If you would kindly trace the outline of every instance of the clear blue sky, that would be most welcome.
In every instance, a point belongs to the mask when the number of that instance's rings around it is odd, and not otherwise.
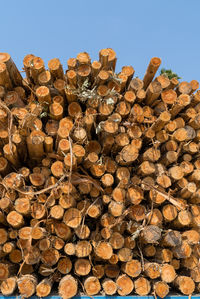
[[[89,53],[92,59],[98,59],[98,51],[103,48],[112,47],[117,53],[118,60],[117,65],[117,72],[124,65],[132,65],[135,69],[135,74],[142,78],[151,57],[157,56],[162,58],[162,67],[170,68],[187,81],[194,79],[200,81],[200,0],[126,0],[98,0],[56,0],[36,0],[30,1],[26,0],[1,0],[0,35],[1,46],[0,52],[7,52],[11,54],[18,67],[22,68],[23,56],[32,53],[43,58],[46,65],[49,59],[59,57],[65,69],[67,59],[75,56],[80,52],[85,51]]]

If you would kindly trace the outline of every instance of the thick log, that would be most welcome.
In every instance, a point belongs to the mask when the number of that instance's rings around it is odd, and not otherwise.
[[[130,277],[125,274],[123,274],[119,276],[116,281],[117,289],[117,291],[120,296],[124,296],[129,295],[132,291],[134,287],[133,281],[130,278]]]
[[[107,278],[102,282],[102,286],[104,291],[106,295],[113,295],[115,294],[117,290],[117,286],[116,283],[111,279]]]
[[[47,279],[44,279],[37,285],[36,290],[36,295],[39,297],[45,297],[49,295],[51,291],[52,287],[52,283],[53,285],[52,281],[51,281]]]
[[[100,282],[99,281],[97,277],[93,276],[89,276],[84,282],[84,288],[85,290],[87,295],[92,296],[98,294],[101,288]]]
[[[10,277],[8,278],[3,281],[2,282],[0,288],[1,292],[4,296],[8,296],[13,294],[17,286],[17,278],[15,277]]]
[[[59,290],[59,295],[63,298],[71,298],[77,294],[78,288],[78,284],[74,277],[70,275],[66,275],[60,280],[59,285],[58,292]]]
[[[90,273],[91,267],[89,260],[85,259],[77,259],[74,265],[74,269],[76,274],[82,276],[86,276]]]
[[[27,298],[32,296],[35,293],[37,284],[37,280],[35,276],[27,274],[28,275],[24,275],[19,278],[18,277],[17,283],[19,291],[22,296]]]
[[[58,271],[63,274],[65,275],[71,272],[72,267],[72,263],[70,259],[71,258],[65,257],[60,259],[59,260],[57,266]]]
[[[141,277],[136,280],[135,279],[134,285],[136,294],[141,295],[139,296],[144,296],[149,294],[151,289],[151,287],[150,283],[148,279],[143,277]]]
[[[169,291],[169,287],[168,284],[162,281],[159,281],[155,283],[154,286],[154,290],[157,296],[161,297],[159,298],[164,298],[168,295]]]
[[[19,71],[16,66],[11,57],[8,53],[0,53],[0,62],[6,63],[5,64],[7,69],[10,77],[12,81],[14,86],[21,86],[22,84],[22,77]]]
[[[179,290],[180,290],[182,294],[186,295],[190,295],[194,292],[195,288],[195,284],[193,280],[192,279],[192,278],[185,276],[178,276],[175,280],[175,287],[176,285]]]

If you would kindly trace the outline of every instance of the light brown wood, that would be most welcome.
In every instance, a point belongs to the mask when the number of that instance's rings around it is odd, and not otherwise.
[[[0,53],[0,62],[6,63],[5,64],[7,69],[9,73],[9,75],[12,81],[15,86],[21,86],[22,84],[22,77],[19,71],[16,66],[11,57],[8,53]]]
[[[143,277],[141,277],[136,280],[135,279],[134,285],[136,294],[140,295],[141,296],[148,295],[150,293],[151,287],[149,280]]]
[[[84,282],[84,288],[85,290],[87,295],[92,296],[98,294],[101,288],[100,282],[99,281],[97,277],[93,276],[89,276]]]
[[[150,62],[147,69],[143,79],[144,84],[144,88],[146,89],[154,77],[161,63],[161,59],[156,57],[153,57],[150,61]]]
[[[89,274],[91,269],[91,266],[89,260],[85,259],[77,259],[74,265],[74,269],[76,274],[81,276],[85,276]]]
[[[52,285],[52,281],[51,281],[47,279],[42,279],[44,280],[40,281],[36,288],[36,295],[39,297],[45,297],[49,295],[51,291]]]
[[[132,260],[130,261],[129,261],[123,265],[122,266],[123,271],[128,275],[132,277],[138,277],[140,274],[142,269],[141,268],[141,263],[137,260]]]
[[[42,105],[47,106],[50,104],[51,104],[51,98],[49,88],[45,86],[41,86],[37,88],[36,91],[36,95],[38,99],[38,100]]]
[[[59,79],[63,79],[64,75],[62,66],[58,58],[54,58],[50,60],[49,59],[48,65],[49,69],[54,80],[58,78]]]
[[[106,295],[113,295],[115,294],[117,290],[117,286],[115,282],[111,279],[110,278],[106,278],[102,283],[102,286],[104,291]]]
[[[178,287],[182,294],[186,295],[190,295],[194,292],[195,286],[195,284],[193,280],[192,279],[192,278],[185,276],[178,276],[175,280],[175,285]]]
[[[154,103],[158,98],[160,95],[162,91],[162,86],[160,82],[156,81],[155,81],[151,83],[150,84],[147,90],[145,102],[148,105],[153,105],[151,104],[155,105],[155,103]]]
[[[133,283],[129,276],[125,275],[127,274],[123,274],[119,276],[116,281],[117,287],[117,291],[120,296],[124,296],[129,295],[132,291],[134,287]]]
[[[58,261],[60,256],[58,251],[56,249],[50,248],[51,249],[44,250],[41,255],[41,260],[44,264],[48,266],[52,266],[56,264]]]
[[[38,81],[39,85],[43,86],[47,86],[51,84],[51,73],[48,71],[44,71],[40,73],[38,77]]]
[[[0,84],[4,87],[9,90],[12,88],[12,84],[7,68],[5,63],[1,62],[0,63]]]
[[[39,83],[38,82],[38,78],[39,74],[43,72],[44,70],[45,72],[44,61],[39,57],[33,57],[33,59],[29,62],[30,68],[30,73],[31,77],[35,84]]]
[[[13,294],[17,286],[17,278],[13,276],[8,278],[3,281],[2,282],[0,288],[1,292],[4,296],[8,296]]]
[[[23,296],[27,298],[30,297],[35,293],[36,289],[37,281],[36,277],[35,277],[32,275],[26,274],[28,275],[24,275],[19,278],[18,277],[17,283],[19,291],[22,297]]]
[[[84,241],[78,241],[77,245],[76,243],[75,253],[77,257],[81,258],[89,256],[92,251],[92,247],[89,241],[88,241],[82,240]]]
[[[59,295],[63,298],[70,298],[74,296],[75,296],[78,290],[78,284],[74,277],[70,275],[66,275],[60,280],[59,285],[59,289],[58,287]]]
[[[26,76],[29,81],[31,80],[31,66],[33,62],[33,58],[36,57],[32,54],[28,54],[24,57],[23,61],[24,69],[26,73]]]
[[[65,257],[60,259],[59,260],[57,266],[58,271],[63,274],[65,275],[71,272],[72,267],[72,263],[70,259],[71,258]]]
[[[101,290],[108,296],[117,293],[123,296],[135,293],[141,296],[151,294],[164,298],[172,289],[190,296],[194,290],[199,291],[200,275],[198,264],[200,253],[200,207],[200,161],[199,154],[200,128],[200,95],[198,89],[199,85],[196,80],[179,82],[176,78],[169,79],[164,74],[153,79],[162,60],[153,57],[148,67],[144,79],[134,78],[134,67],[125,65],[119,73],[115,73],[116,53],[110,48],[100,50],[99,61],[92,62],[88,53],[82,52],[67,61],[68,68],[65,73],[58,58],[51,59],[48,64],[49,70],[45,70],[44,60],[29,53],[24,59],[25,78],[17,83],[18,72],[7,54],[0,55],[0,232],[1,286],[12,295],[16,285],[15,274],[23,282],[16,294],[32,296],[33,291],[40,297],[51,295],[54,285],[60,289],[60,296],[69,298],[82,291],[91,296],[99,294]],[[8,288],[3,285],[4,280],[8,281]],[[40,278],[38,285],[35,278]],[[182,275],[188,275],[183,280]]]
[[[113,253],[113,250],[110,244],[104,241],[100,242],[99,242],[96,247],[95,250],[96,255],[101,258],[105,260],[106,260],[110,259]]]
[[[64,248],[65,253],[68,255],[74,255],[75,253],[75,249],[76,249],[74,244],[72,243],[66,243],[65,247]]]
[[[65,224],[72,228],[76,228],[80,225],[82,217],[80,211],[78,209],[74,208],[69,208],[71,209],[68,209],[65,213],[63,217],[63,220]]]
[[[169,288],[168,284],[162,281],[159,281],[155,283],[154,286],[154,290],[157,296],[162,297],[160,298],[164,298],[168,295],[169,291]]]
[[[11,163],[16,167],[19,167],[20,164],[19,157],[18,155],[16,146],[13,144],[12,143],[12,147],[8,144],[6,144],[3,148],[4,153],[4,157]]]
[[[173,266],[168,264],[164,264],[161,269],[161,277],[162,281],[167,282],[165,283],[170,283],[174,281],[176,276],[176,273]]]

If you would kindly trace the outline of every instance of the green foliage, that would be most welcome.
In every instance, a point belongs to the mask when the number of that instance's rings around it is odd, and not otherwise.
[[[170,69],[168,69],[162,68],[160,74],[163,75],[164,75],[170,79],[174,78],[179,79],[181,79],[181,77],[180,77]]]

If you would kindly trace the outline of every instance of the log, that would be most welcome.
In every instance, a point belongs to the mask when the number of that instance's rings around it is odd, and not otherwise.
[[[17,249],[14,249],[10,252],[9,256],[9,260],[14,264],[19,264],[22,260],[22,254],[21,250]]]
[[[57,250],[53,248],[48,248],[50,249],[44,250],[41,254],[41,259],[42,263],[43,263],[48,266],[52,266],[56,264],[58,262],[60,255],[58,251],[59,250]]]
[[[36,287],[36,295],[39,297],[45,297],[49,295],[51,291],[52,287],[52,281],[51,281],[47,279],[43,279]]]
[[[131,260],[133,256],[132,250],[129,248],[124,247],[119,250],[117,255],[118,255],[119,260],[123,262],[127,262],[131,261]]]
[[[154,263],[148,262],[149,263],[145,263],[144,270],[145,270],[145,274],[151,279],[156,279],[160,277],[160,275],[161,269],[159,264],[158,263]]]
[[[72,267],[72,263],[70,259],[71,258],[65,257],[60,259],[59,260],[57,266],[58,271],[63,274],[65,275],[71,272]]]
[[[64,248],[65,253],[68,255],[74,255],[75,253],[76,248],[74,244],[72,243],[66,243],[65,247]]]
[[[28,275],[24,275],[17,279],[17,283],[19,291],[21,295],[27,298],[32,296],[35,293],[37,284],[37,278],[32,275],[26,274]]]
[[[176,273],[173,266],[168,264],[164,264],[161,269],[161,277],[162,281],[167,282],[165,283],[170,283],[174,281],[176,277]]]
[[[137,260],[135,260],[131,259],[133,260],[129,261],[122,265],[122,269],[124,273],[125,272],[128,276],[130,276],[134,278],[139,276],[142,270],[141,265],[141,263]]]
[[[134,285],[132,281],[129,276],[125,275],[127,274],[123,274],[119,276],[116,281],[117,289],[117,291],[120,296],[124,296],[129,295],[132,291],[134,287]]]
[[[36,57],[32,54],[29,54],[25,56],[23,60],[24,69],[26,73],[26,77],[30,83],[31,79],[31,66],[33,62],[33,58]]]
[[[57,79],[63,79],[64,77],[63,69],[61,64],[58,58],[54,58],[50,60],[49,59],[48,66],[48,67],[52,76],[54,80]]]
[[[93,276],[89,276],[84,282],[84,288],[87,295],[92,296],[98,294],[101,288],[101,286],[99,281],[97,277]]]
[[[156,243],[161,237],[161,232],[160,228],[154,225],[148,225],[150,226],[145,227],[143,231],[142,232],[142,237],[146,243]]]
[[[105,260],[106,260],[110,259],[113,253],[113,250],[110,244],[106,242],[102,241],[103,242],[99,242],[96,247],[95,250],[96,255],[101,258]]]
[[[154,290],[156,294],[157,295],[161,298],[165,298],[168,294],[169,292],[169,288],[168,284],[162,281],[157,281],[154,285]]]
[[[89,274],[91,270],[91,266],[89,260],[85,259],[77,259],[74,265],[74,269],[76,274],[80,276],[85,276]]]
[[[60,280],[58,289],[59,293],[59,295],[63,298],[71,298],[76,295],[78,290],[78,286],[77,282],[74,277],[68,274],[69,275],[66,275]]]
[[[9,90],[12,89],[12,83],[10,78],[9,73],[7,69],[6,64],[2,62],[0,62],[0,84],[4,87]]]
[[[80,212],[79,210],[74,208],[69,208],[71,209],[68,209],[65,213],[63,217],[63,220],[65,224],[72,228],[76,228],[80,225],[82,217]]]
[[[145,90],[151,82],[155,75],[155,74],[157,71],[161,63],[161,59],[156,57],[153,57],[150,61],[150,62],[147,69],[143,79],[144,85]]]
[[[141,277],[136,280],[135,279],[134,285],[136,294],[140,295],[141,296],[148,295],[150,293],[151,287],[150,282],[148,281],[149,280],[143,277]]]
[[[119,266],[115,264],[113,265],[107,264],[105,267],[105,275],[110,278],[115,278],[119,276],[120,270]]]
[[[51,100],[50,91],[48,87],[44,86],[41,86],[37,88],[36,91],[36,95],[40,104],[44,106],[44,107],[49,105],[51,104]]]
[[[23,226],[24,224],[24,220],[23,216],[19,213],[15,211],[11,211],[7,216],[7,222],[14,228],[19,228]]]
[[[75,253],[77,257],[81,258],[89,256],[92,251],[92,247],[90,243],[88,241],[82,240],[84,241],[80,241],[76,244]]]
[[[7,232],[4,228],[0,228],[0,245],[1,245],[7,242],[8,238],[8,236]]]
[[[104,291],[106,295],[114,295],[117,291],[117,286],[115,282],[111,279],[110,278],[106,278],[102,283],[102,286]]]
[[[22,84],[22,77],[19,71],[16,66],[11,57],[8,53],[0,53],[0,62],[4,63],[5,64],[8,71],[10,77],[12,81],[14,86],[21,86]]]
[[[11,276],[16,274],[17,270],[16,265],[14,265],[10,263],[7,263],[4,262],[0,263],[0,281],[3,281],[7,279]]]
[[[15,277],[10,277],[8,278],[3,281],[2,282],[0,287],[1,293],[5,296],[9,296],[13,294],[17,286],[17,278]]]
[[[178,276],[175,280],[175,286],[180,290],[182,294],[186,295],[190,295],[194,292],[195,286],[195,284],[193,280],[192,279],[192,278],[185,276]]]

